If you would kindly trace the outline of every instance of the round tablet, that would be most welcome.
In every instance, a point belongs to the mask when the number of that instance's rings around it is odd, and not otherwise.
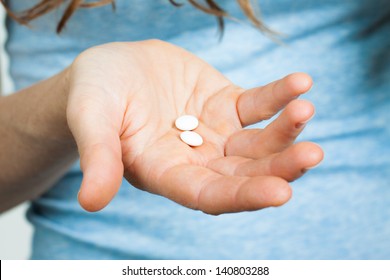
[[[199,123],[198,119],[195,116],[191,115],[183,115],[176,119],[175,124],[176,127],[180,130],[185,131],[189,130],[193,130],[198,127]]]
[[[199,146],[203,144],[203,139],[198,133],[191,131],[183,131],[180,135],[181,140],[190,146]]]

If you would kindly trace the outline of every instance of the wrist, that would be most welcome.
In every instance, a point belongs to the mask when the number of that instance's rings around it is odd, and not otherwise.
[[[69,73],[71,68],[67,68],[48,80],[48,90],[44,94],[43,99],[46,100],[44,110],[40,115],[47,114],[46,122],[42,126],[36,122],[40,120],[35,120],[32,127],[40,126],[41,130],[40,134],[38,136],[39,140],[44,141],[49,141],[53,144],[58,143],[67,148],[76,150],[76,145],[68,124],[67,117],[67,110],[69,95]]]
[[[58,146],[69,151],[74,150],[76,146],[72,134],[69,129],[66,118],[66,110],[69,92],[69,68],[46,80],[40,82],[28,88],[23,89],[12,95],[3,98],[2,106],[14,108],[7,113],[3,115],[5,117],[4,122],[5,126],[9,127],[9,131],[20,139],[24,139],[34,146],[41,146],[49,149]]]

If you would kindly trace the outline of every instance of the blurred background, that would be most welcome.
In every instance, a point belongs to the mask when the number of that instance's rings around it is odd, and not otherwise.
[[[28,259],[30,252],[30,245],[32,234],[32,228],[25,218],[25,212],[27,208],[27,202],[17,207],[0,215],[0,259]],[[0,93],[5,94],[12,92],[12,82],[7,74],[8,64],[7,58],[4,51],[4,43],[6,38],[5,23],[5,15],[2,6],[0,8],[0,81]]]

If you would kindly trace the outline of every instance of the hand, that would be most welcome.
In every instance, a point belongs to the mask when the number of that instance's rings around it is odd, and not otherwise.
[[[221,74],[203,61],[182,49],[163,42],[153,40],[133,43],[112,43],[87,50],[76,59],[69,72],[70,89],[67,113],[68,123],[78,145],[83,176],[79,197],[80,204],[88,211],[96,211],[105,207],[117,192],[123,176],[137,188],[166,197],[187,207],[213,214],[253,210],[284,204],[291,196],[291,189],[288,182],[300,177],[307,169],[316,165],[322,160],[323,154],[320,148],[311,142],[292,144],[314,112],[314,108],[309,102],[293,100],[311,88],[311,79],[305,74],[297,73],[265,86],[246,91],[234,85]],[[202,146],[190,147],[179,139],[180,131],[174,127],[175,119],[184,114],[195,115],[201,121],[196,131],[205,139]],[[271,117],[288,105],[278,118],[263,130],[257,129],[243,130],[244,127]]]

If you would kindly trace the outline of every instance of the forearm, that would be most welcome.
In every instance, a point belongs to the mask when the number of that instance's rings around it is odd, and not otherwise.
[[[67,69],[59,74],[12,95],[0,99],[0,187],[0,212],[16,205],[21,202],[35,197],[43,192],[65,172],[69,166],[77,157],[77,147],[69,130],[66,119],[66,107],[68,95]]]

